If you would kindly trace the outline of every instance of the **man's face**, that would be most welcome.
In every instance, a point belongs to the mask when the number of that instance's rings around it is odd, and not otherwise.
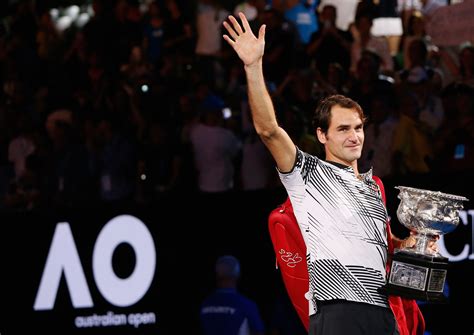
[[[330,161],[337,162],[349,166],[353,166],[360,157],[364,140],[363,122],[355,109],[344,108],[337,105],[332,107],[330,123],[327,133],[323,133],[319,128],[317,132],[318,139],[324,144],[326,153],[326,159]]]

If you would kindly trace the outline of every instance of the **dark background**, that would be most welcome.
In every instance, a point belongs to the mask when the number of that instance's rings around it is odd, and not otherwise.
[[[216,257],[229,252],[240,258],[242,265],[241,291],[257,301],[268,329],[283,289],[280,273],[275,267],[275,258],[267,227],[267,220],[269,212],[285,199],[286,195],[282,189],[272,191],[244,192],[207,196],[192,193],[174,198],[166,198],[152,207],[116,208],[92,208],[61,213],[53,212],[5,213],[1,214],[2,278],[2,312],[1,334],[23,334],[30,328],[41,333],[48,332],[67,334],[173,334],[182,332],[199,334],[198,314],[200,301],[214,288],[213,267]],[[119,308],[111,305],[102,297],[94,283],[91,264],[93,247],[98,234],[104,225],[111,219],[120,214],[134,215],[145,223],[153,236],[157,253],[157,261],[155,278],[147,294],[136,304],[127,308]],[[33,312],[33,305],[53,233],[58,222],[69,222],[73,234],[94,303],[94,308],[73,310],[66,284],[62,278],[54,310]],[[448,304],[422,304],[428,331],[434,334],[458,334],[472,334],[472,310],[469,305],[473,297],[473,260],[451,262],[447,277],[450,299]],[[398,205],[396,185],[417,187],[462,195],[474,200],[474,192],[464,183],[470,176],[451,176],[447,178],[427,179],[417,178],[400,183],[395,180],[385,180],[389,211],[392,216],[392,230],[401,237],[407,230],[396,221],[395,209]],[[74,330],[74,318],[80,315],[105,314],[109,311],[126,314],[132,312],[155,312],[157,319],[156,325],[141,326],[137,330],[130,326]],[[459,254],[466,243],[472,252],[472,214],[467,225],[460,224],[454,232],[445,236],[446,248],[454,255]],[[125,246],[119,246],[114,255],[114,268],[118,276],[127,277],[133,270],[135,260],[133,250]],[[472,202],[467,202],[465,209],[472,210]],[[293,319],[292,311],[287,317]]]

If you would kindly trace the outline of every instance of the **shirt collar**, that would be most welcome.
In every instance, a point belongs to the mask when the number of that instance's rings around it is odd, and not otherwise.
[[[327,160],[324,162],[326,162],[335,166],[339,168],[344,169],[348,171],[352,171],[353,173],[353,168],[350,166],[344,165],[344,164],[332,161]],[[359,174],[361,179],[364,180],[371,180],[373,175],[373,168],[371,167],[367,172]]]

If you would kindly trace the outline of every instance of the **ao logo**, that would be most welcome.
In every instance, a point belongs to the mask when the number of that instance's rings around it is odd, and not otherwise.
[[[107,301],[113,305],[123,307],[132,305],[141,299],[149,288],[154,277],[156,262],[156,252],[153,238],[144,223],[135,217],[128,215],[121,215],[112,219],[104,226],[96,240],[93,252],[93,276],[99,291]],[[49,310],[53,309],[63,271],[69,291],[72,303],[75,308],[84,308],[93,307],[92,299],[69,224],[64,222],[57,224],[48,255],[33,308],[37,310]],[[127,278],[118,278],[114,272],[112,265],[112,259],[113,253],[117,246],[124,242],[129,244],[134,250],[136,258],[136,264],[132,274]]]

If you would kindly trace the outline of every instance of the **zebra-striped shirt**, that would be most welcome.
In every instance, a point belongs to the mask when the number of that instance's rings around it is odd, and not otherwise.
[[[387,297],[377,291],[385,283],[386,278],[387,244],[387,233],[386,229],[387,215],[378,186],[372,178],[372,171],[363,174],[361,179],[357,178],[352,167],[340,167],[322,160],[297,149],[297,158],[293,170],[287,173],[280,173],[281,180],[289,196],[307,248],[307,261],[310,281],[309,298],[313,305],[316,299],[321,300],[341,299],[388,307]],[[310,309],[310,314],[315,312],[314,305]]]

